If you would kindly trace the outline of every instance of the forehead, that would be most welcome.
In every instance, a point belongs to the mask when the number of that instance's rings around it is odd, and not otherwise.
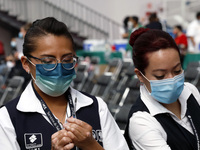
[[[43,54],[47,54],[52,55],[62,53],[74,53],[73,46],[71,39],[70,39],[65,36],[58,36],[50,34],[37,38],[35,44],[36,42],[36,48],[34,52],[32,53],[37,53],[42,55]]]
[[[147,54],[147,58],[149,63],[146,69],[146,70],[150,71],[156,69],[163,69],[167,70],[171,69],[179,63],[180,63],[180,59],[179,54],[176,49],[170,48],[166,48],[168,49],[161,49],[157,51]]]

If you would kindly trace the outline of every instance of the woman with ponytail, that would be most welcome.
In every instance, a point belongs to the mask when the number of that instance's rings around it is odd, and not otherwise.
[[[200,95],[196,87],[189,83],[184,82],[184,72],[181,66],[180,55],[179,49],[171,36],[167,33],[161,30],[141,28],[132,33],[129,42],[133,49],[133,60],[135,67],[135,72],[140,81],[140,95],[135,103],[130,110],[128,123],[126,128],[125,135],[127,141],[130,149],[145,150],[200,150],[200,119],[198,114],[200,114]]]

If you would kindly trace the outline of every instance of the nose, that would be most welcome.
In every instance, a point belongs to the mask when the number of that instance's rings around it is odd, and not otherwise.
[[[63,62],[59,59],[57,59],[58,64],[59,63],[61,63]]]
[[[167,79],[172,78],[175,76],[173,73],[168,73],[167,75]]]

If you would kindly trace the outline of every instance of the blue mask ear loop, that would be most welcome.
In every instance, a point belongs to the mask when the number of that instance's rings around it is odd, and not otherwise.
[[[32,65],[36,67],[36,66],[30,59],[29,60],[27,56],[26,58]],[[36,80],[33,76],[31,72],[30,74],[31,76],[35,83]]]
[[[145,75],[140,71],[139,71],[141,74],[149,83],[150,85],[150,81],[145,77],[147,76],[143,76]],[[144,83],[143,84],[144,86],[151,96],[151,93],[148,89]],[[151,89],[151,84],[150,87]]]

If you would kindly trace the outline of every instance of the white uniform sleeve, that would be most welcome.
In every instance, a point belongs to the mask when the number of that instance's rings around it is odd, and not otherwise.
[[[194,37],[196,33],[195,25],[195,21],[194,21],[190,23],[187,29],[186,34],[188,37]]]
[[[0,150],[20,150],[19,144],[18,143],[16,139],[16,135],[15,130],[10,119],[10,117],[6,108],[7,107],[2,107],[0,110]]]
[[[129,150],[128,146],[123,135],[115,121],[108,109],[106,104],[101,98],[97,98],[99,105],[99,111],[101,123],[102,134],[103,140],[103,145],[105,150]]]
[[[132,117],[130,118],[129,131],[130,137],[134,146],[137,150],[172,150],[166,142],[167,136],[164,130],[157,120],[148,113],[139,111],[139,112],[134,113]]]

